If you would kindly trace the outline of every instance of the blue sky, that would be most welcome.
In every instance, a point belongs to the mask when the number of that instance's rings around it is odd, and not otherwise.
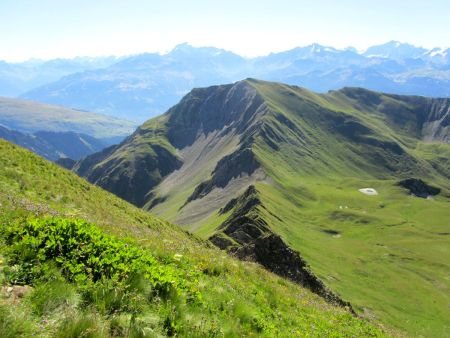
[[[138,0],[0,0],[0,60],[19,61],[34,57],[47,59],[58,57],[113,55],[125,55],[146,52],[164,52],[185,41],[195,46],[214,46],[224,48],[246,56],[262,55],[316,42],[340,48],[351,45],[363,50],[370,45],[396,40],[426,47],[450,47],[450,1],[446,0],[314,0],[241,0],[211,1],[201,0],[167,0],[161,1]]]

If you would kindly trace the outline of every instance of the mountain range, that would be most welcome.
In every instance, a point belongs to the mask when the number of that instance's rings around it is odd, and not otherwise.
[[[0,63],[0,93],[21,98],[0,97],[0,136],[68,169],[61,168],[0,139],[0,271],[3,282],[0,320],[14,335],[79,336],[88,332],[109,336],[153,334],[164,336],[329,336],[447,336],[450,296],[448,279],[450,248],[450,67],[448,49],[427,49],[394,41],[359,52],[353,48],[341,50],[316,44],[249,59],[218,48],[180,45],[166,54],[144,54],[127,57],[83,58],[45,62],[34,60],[17,65]]]
[[[58,80],[62,77],[67,75],[92,69],[97,69],[109,66],[121,59],[114,57],[77,57],[72,59],[55,59],[46,61],[37,59],[33,59],[23,62],[9,63],[4,61],[0,61],[0,96],[16,97],[22,93],[45,84]]]
[[[135,127],[135,123],[125,120],[99,114],[25,100],[0,97],[0,137],[30,150],[54,162],[61,158],[68,158],[76,160],[101,150],[106,147],[119,142],[131,133]]]
[[[60,60],[48,62],[41,65],[57,63],[63,71],[48,69],[53,77],[38,83],[31,79],[22,90],[10,89],[18,86],[5,84],[0,94],[9,96],[18,95],[23,98],[106,114],[140,122],[162,113],[175,104],[192,88],[236,81],[245,78],[250,77],[302,86],[320,92],[339,89],[346,86],[356,86],[390,93],[439,97],[448,97],[450,93],[450,66],[448,49],[435,48],[430,50],[394,41],[385,44],[374,46],[361,53],[354,48],[338,49],[317,44],[254,58],[246,58],[218,48],[206,47],[195,48],[187,44],[180,44],[167,54],[149,53],[120,58],[90,59],[84,63],[79,60]],[[15,65],[4,63],[2,67],[10,69],[0,75],[0,79],[7,82],[11,76],[24,77],[21,73],[24,69],[14,70]],[[82,64],[77,69],[71,63]]]
[[[77,160],[104,149],[107,145],[100,140],[88,135],[71,132],[58,132],[40,131],[33,134],[28,134],[6,128],[0,125],[0,138],[1,138],[28,149],[45,158],[52,161],[56,161],[62,158]]]
[[[194,89],[164,114],[147,121],[121,143],[78,161],[72,170],[93,183],[142,208],[180,225],[241,259],[256,262],[275,273],[307,286],[324,297],[344,304],[349,301],[355,312],[416,335],[443,336],[448,318],[449,289],[447,279],[449,247],[450,155],[450,99],[390,94],[349,87],[322,94],[292,85],[249,79],[231,84]]]

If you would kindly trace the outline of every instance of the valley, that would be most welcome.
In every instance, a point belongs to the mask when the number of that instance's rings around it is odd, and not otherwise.
[[[268,272],[256,264],[239,261],[176,226],[139,209],[50,162],[4,140],[0,140],[0,264],[3,284],[0,300],[0,330],[3,336],[76,337],[88,334],[95,337],[128,336],[150,337],[155,336],[265,336],[331,335],[384,337],[397,332],[364,319],[356,318],[347,309],[330,304],[307,289]],[[130,276],[133,271],[138,275]]]
[[[145,1],[65,1],[44,0],[38,1],[0,1],[0,268],[0,338],[333,338],[386,337],[449,338],[450,332],[450,2],[443,0],[413,1],[301,1],[295,0],[237,1]]]
[[[280,262],[269,263],[258,247],[273,234],[281,236],[281,244],[299,253],[298,262],[305,261],[324,284],[342,299],[351,303],[357,313],[376,319],[414,335],[445,335],[448,312],[448,264],[445,259],[449,254],[448,224],[450,199],[448,126],[449,100],[385,94],[350,87],[320,95],[295,86],[248,79],[234,84],[195,89],[165,114],[145,123],[128,139],[116,146],[78,162],[73,169],[92,182],[147,210],[184,227],[244,260],[255,261],[282,275],[305,282],[305,274],[298,275]],[[410,191],[398,185],[401,179],[418,178],[441,189],[439,194],[429,198],[413,197]],[[357,190],[368,187],[375,189],[379,195],[369,197]]]
[[[0,137],[30,150],[52,161],[56,161],[62,158],[72,160],[78,160],[86,156],[99,151],[122,140],[132,132],[135,124],[127,120],[119,119],[99,114],[25,100],[0,97]]]

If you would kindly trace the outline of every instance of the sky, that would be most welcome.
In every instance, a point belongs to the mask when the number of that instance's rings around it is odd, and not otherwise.
[[[437,47],[450,47],[450,0],[270,0],[141,0],[0,0],[0,60],[21,61],[33,58],[50,59],[59,57],[125,55],[147,52],[167,52],[180,43],[187,42],[194,46],[212,46],[229,50],[244,56],[258,56],[315,43],[341,48],[353,46],[361,50],[373,45],[395,40],[428,48]]]

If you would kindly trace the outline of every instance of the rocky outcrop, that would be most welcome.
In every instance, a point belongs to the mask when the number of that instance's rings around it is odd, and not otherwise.
[[[216,167],[212,173],[212,178],[199,184],[188,198],[186,203],[201,198],[209,193],[215,188],[224,188],[232,179],[245,174],[250,176],[254,171],[260,167],[260,166],[254,154],[250,148],[243,148],[223,158],[217,163]]]
[[[282,238],[272,232],[269,225],[262,215],[260,210],[265,208],[258,196],[258,192],[254,186],[249,186],[242,195],[228,203],[222,210],[232,209],[233,211],[230,217],[218,228],[218,232],[210,238],[211,242],[221,249],[226,250],[240,259],[257,262],[269,270],[304,286],[332,303],[351,308],[350,304],[344,301],[325,286],[321,280],[311,272],[306,262],[297,251],[293,250],[284,242]]]
[[[167,112],[168,118],[167,125],[168,129],[167,134],[169,140],[173,146],[179,149],[192,145],[200,134],[207,135],[212,132],[225,129],[229,131],[233,129],[240,133],[248,128],[249,124],[253,121],[256,116],[262,114],[266,111],[266,105],[263,99],[251,85],[246,81],[241,81],[233,84],[194,89],[187,95],[175,106]]]
[[[424,182],[423,180],[414,178],[409,178],[398,182],[398,185],[406,189],[412,194],[417,197],[426,198],[430,196],[434,196],[440,193],[441,189],[436,187],[431,186]]]
[[[422,127],[422,134],[423,138],[427,141],[439,141],[443,142],[450,143],[450,101],[449,97],[444,99],[430,99],[430,102],[426,110],[428,113]]]
[[[320,279],[311,271],[306,262],[301,256],[299,252],[295,251],[288,247],[281,237],[273,233],[269,233],[259,237],[251,244],[241,248],[236,251],[236,256],[245,259],[251,259],[257,262],[269,270],[283,277],[287,278],[308,288],[315,293],[321,296],[330,302],[341,306],[345,306],[351,308],[350,303],[343,300],[326,287]]]

